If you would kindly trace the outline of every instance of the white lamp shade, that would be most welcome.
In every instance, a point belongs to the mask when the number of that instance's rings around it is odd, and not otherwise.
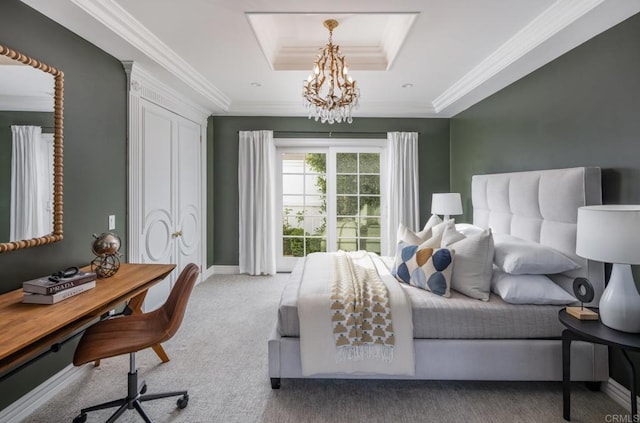
[[[585,258],[608,263],[633,264],[640,264],[640,205],[603,205],[582,207],[578,208],[576,254]]]
[[[462,210],[461,197],[459,193],[434,193],[432,196],[431,214],[454,215],[460,215],[464,212]]]

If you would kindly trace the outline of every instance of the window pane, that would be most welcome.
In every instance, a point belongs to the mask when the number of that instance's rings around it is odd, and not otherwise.
[[[336,179],[337,191],[338,194],[357,194],[357,175],[337,175]]]
[[[290,213],[283,217],[283,227],[284,235],[303,235],[302,230],[303,226],[302,224],[303,220],[302,220],[301,216],[296,216],[298,215]],[[297,229],[301,230],[298,232],[291,232]]]
[[[326,173],[326,153],[307,153],[305,156],[305,168],[307,173]]]
[[[380,237],[380,218],[367,218],[365,219],[360,219],[360,229],[362,237]]]
[[[360,242],[360,249],[365,250],[369,252],[373,252],[378,254],[382,254],[381,253],[380,239],[361,239]]]
[[[306,214],[311,215],[317,215],[324,214],[324,208],[326,207],[325,200],[324,196],[316,196],[310,195],[305,197],[305,208],[307,212]]]
[[[304,256],[304,238],[283,238],[283,253],[285,256],[302,257]]]
[[[357,153],[336,153],[336,163],[337,173],[357,173]]]
[[[338,238],[338,247],[337,245],[338,250],[349,251],[357,251],[358,249],[358,240],[354,238]]]
[[[303,173],[304,169],[304,154],[300,153],[285,153],[282,155],[283,159],[283,173]]]
[[[303,175],[288,175],[284,174],[282,178],[282,184],[283,194],[287,195],[288,194],[303,194]]]
[[[357,201],[357,197],[353,196],[337,196],[337,214],[340,215],[354,216],[357,215],[358,209]]]
[[[304,224],[305,233],[309,235],[314,236],[326,235],[326,218],[321,216],[314,216],[312,217],[305,217]]]
[[[379,153],[360,153],[360,173],[380,173],[380,157]]]
[[[307,195],[322,195],[326,190],[326,177],[319,175],[305,175],[304,180],[305,178],[305,190]]]
[[[284,195],[283,198],[283,208],[289,208],[294,209],[294,211],[301,208],[304,204],[304,196],[296,196]]]
[[[366,196],[362,196],[360,199],[360,216],[380,216],[380,197]]]
[[[354,238],[358,237],[358,227],[355,218],[347,217],[343,217],[341,218],[337,218],[337,228],[336,234],[338,238]]]
[[[360,175],[360,194],[373,194],[380,195],[380,179],[379,175]]]
[[[326,245],[326,238],[305,238],[306,246],[306,255],[314,252],[327,252]]]

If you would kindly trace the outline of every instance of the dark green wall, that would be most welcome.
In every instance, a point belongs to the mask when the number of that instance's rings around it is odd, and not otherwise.
[[[451,178],[452,190],[462,192],[468,219],[471,206],[469,193],[472,174],[581,166],[600,166],[603,170],[603,202],[608,203],[639,204],[640,197],[640,14],[635,16],[578,47],[542,68],[451,119]],[[611,375],[619,382],[629,387],[621,356],[612,351],[610,358]],[[640,272],[637,265],[634,270],[636,281],[640,282]]]
[[[11,180],[12,144],[12,134],[11,125],[31,125],[43,127],[43,133],[53,133],[53,112],[30,112],[0,111],[0,242],[8,242],[10,234]]]
[[[214,240],[208,246],[208,265],[238,265],[238,131],[267,129],[275,131],[300,131],[289,137],[318,137],[318,135],[302,133],[311,131],[324,132],[332,131],[341,133],[333,137],[357,137],[346,133],[369,132],[384,134],[391,131],[419,132],[420,193],[421,222],[426,222],[430,211],[431,193],[447,191],[449,186],[449,119],[414,119],[354,118],[353,124],[322,124],[306,118],[264,117],[211,117],[208,122],[210,131],[209,147],[213,152],[213,185],[209,179],[208,192],[210,198],[216,198],[213,207],[213,224],[209,221],[209,238]],[[373,136],[360,136],[361,139]]]
[[[44,62],[65,72],[64,86],[64,239],[58,243],[0,254],[0,292],[5,292],[21,287],[22,281],[50,273],[70,265],[87,265],[93,257],[91,251],[91,234],[107,230],[108,214],[115,214],[118,225],[117,232],[124,236],[126,216],[126,133],[126,76],[119,61],[30,8],[18,0],[3,0],[0,12],[0,43]],[[60,353],[54,354],[1,383],[0,409],[5,407],[70,363],[74,345],[69,345]],[[126,242],[122,251],[126,258]]]

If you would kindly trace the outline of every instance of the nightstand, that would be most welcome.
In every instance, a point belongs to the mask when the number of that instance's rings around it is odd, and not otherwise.
[[[566,328],[562,334],[562,356],[563,378],[563,416],[565,420],[570,421],[570,358],[571,341],[578,340],[600,344],[619,349],[624,357],[629,371],[630,390],[633,421],[638,421],[636,395],[636,376],[634,366],[626,351],[640,351],[640,334],[622,332],[605,326],[598,320],[579,320],[566,313],[564,308],[559,313],[559,320]]]

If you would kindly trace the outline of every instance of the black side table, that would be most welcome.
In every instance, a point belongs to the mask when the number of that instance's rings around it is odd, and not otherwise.
[[[632,412],[633,421],[638,421],[636,394],[636,375],[634,366],[626,351],[640,351],[640,334],[628,333],[612,329],[602,324],[600,320],[579,320],[567,314],[565,308],[559,311],[559,320],[566,328],[562,334],[563,391],[563,416],[565,420],[570,421],[570,357],[571,341],[577,340],[606,345],[621,350],[628,367],[630,384]]]

